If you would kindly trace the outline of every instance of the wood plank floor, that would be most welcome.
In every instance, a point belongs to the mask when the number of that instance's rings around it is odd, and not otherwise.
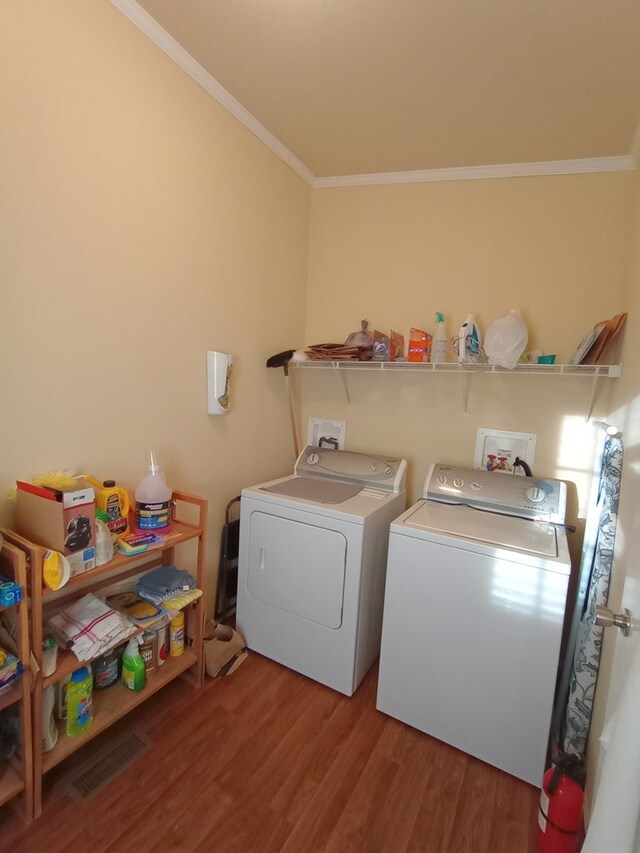
[[[114,735],[102,735],[46,777],[43,816],[26,829],[9,806],[0,811],[0,850],[35,853],[76,849],[99,853],[151,853],[207,851],[218,853],[299,853],[356,851],[367,853],[534,853],[538,790],[378,712],[375,707],[377,669],[371,671],[353,697],[347,698],[253,653],[233,675],[219,681],[208,680],[200,692],[180,682],[171,684],[123,721],[119,729],[141,732],[151,746],[97,795],[82,804],[72,801],[62,789],[71,768]]]

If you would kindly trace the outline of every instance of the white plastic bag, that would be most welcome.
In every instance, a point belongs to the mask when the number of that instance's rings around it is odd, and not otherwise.
[[[526,347],[528,340],[528,333],[519,311],[513,308],[508,315],[493,322],[489,327],[486,334],[484,347],[489,363],[510,369],[515,366]]]

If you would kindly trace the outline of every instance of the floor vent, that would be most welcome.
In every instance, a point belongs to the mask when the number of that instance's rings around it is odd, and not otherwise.
[[[120,773],[147,748],[147,742],[136,733],[128,733],[113,741],[106,747],[95,753],[90,760],[74,771],[73,775],[68,779],[65,785],[66,792],[76,801],[86,801],[100,791]]]

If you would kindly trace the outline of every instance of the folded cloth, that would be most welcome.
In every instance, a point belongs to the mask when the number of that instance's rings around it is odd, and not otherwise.
[[[71,649],[81,661],[89,660],[109,650],[135,632],[135,626],[125,617],[115,611],[94,595],[89,593],[51,618],[50,623],[64,648]]]
[[[149,594],[141,593],[141,597],[154,604],[160,607],[165,611],[175,611],[180,610],[199,598],[203,595],[203,591],[199,589],[195,588],[194,589],[177,593],[168,594],[167,597],[161,600],[156,599]]]
[[[140,596],[143,590],[151,594],[159,596],[168,593],[175,593],[194,588],[196,585],[195,579],[185,570],[180,570],[173,566],[161,566],[143,575],[136,584],[136,590]]]

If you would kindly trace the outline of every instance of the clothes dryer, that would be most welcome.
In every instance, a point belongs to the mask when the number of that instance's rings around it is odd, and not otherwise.
[[[427,476],[423,498],[391,524],[377,702],[377,709],[539,787],[544,771],[569,580],[571,569],[565,530],[566,484],[560,481],[535,479],[435,464]]]
[[[406,460],[309,446],[298,456],[293,475],[244,489],[241,498],[237,607],[237,625],[249,648],[338,691],[351,696],[379,653],[387,553],[390,522],[404,510]]]

